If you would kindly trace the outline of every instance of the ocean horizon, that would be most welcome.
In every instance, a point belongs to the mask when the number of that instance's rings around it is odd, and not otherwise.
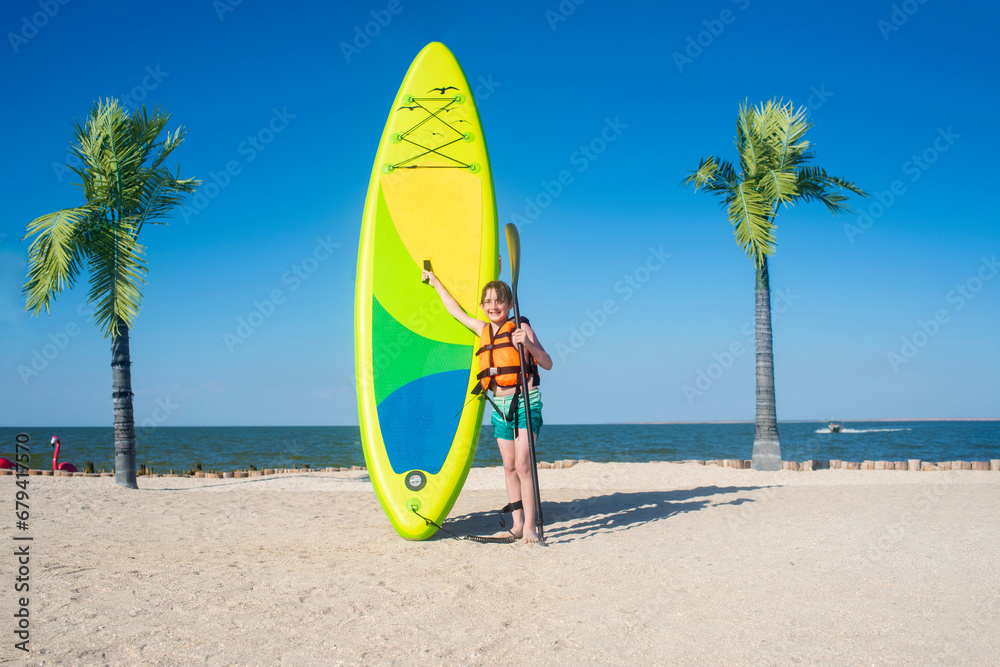
[[[189,471],[199,464],[205,470],[223,470],[306,467],[315,468],[365,466],[358,426],[136,426],[137,463],[161,473]],[[828,420],[779,421],[783,460],[838,460],[846,461],[919,459],[929,461],[1000,459],[1000,420],[992,419],[900,420],[837,421],[844,430],[831,434]],[[713,422],[652,422],[575,425],[545,424],[535,446],[539,461],[570,459],[604,462],[629,462],[740,459],[751,458],[754,426],[753,421],[721,421]],[[0,428],[0,456],[13,459],[15,438],[20,433],[28,434],[32,468],[51,468],[53,450],[49,438],[59,436],[61,443],[59,462],[68,461],[82,469],[90,461],[97,470],[113,470],[113,427],[44,427]],[[482,427],[473,466],[482,467],[502,464],[491,427]]]

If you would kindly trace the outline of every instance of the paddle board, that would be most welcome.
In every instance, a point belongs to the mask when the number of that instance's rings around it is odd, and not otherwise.
[[[404,539],[428,539],[437,530],[418,514],[440,525],[450,511],[465,481],[475,453],[484,407],[482,398],[468,399],[478,370],[474,352],[479,338],[448,314],[434,289],[420,280],[426,262],[467,313],[477,313],[481,287],[498,276],[498,230],[492,177],[482,126],[468,81],[453,54],[440,42],[427,45],[413,61],[394,100],[376,155],[363,214],[357,274],[355,309],[355,348],[357,388],[362,445],[374,491],[394,528]]]

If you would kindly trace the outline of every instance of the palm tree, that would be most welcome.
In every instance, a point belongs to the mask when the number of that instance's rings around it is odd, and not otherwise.
[[[156,108],[148,115],[144,107],[131,114],[115,99],[95,102],[85,123],[74,122],[72,152],[81,166],[71,168],[81,179],[86,203],[78,207],[63,209],[37,218],[28,225],[24,239],[35,236],[29,248],[27,281],[22,290],[26,297],[26,310],[35,315],[48,308],[58,293],[73,286],[84,264],[89,272],[90,286],[88,301],[95,306],[95,320],[106,337],[112,337],[112,376],[114,416],[115,475],[117,485],[136,489],[135,434],[131,385],[129,331],[141,306],[141,287],[146,281],[145,248],[137,239],[145,223],[158,224],[201,183],[194,179],[179,179],[163,163],[182,141],[186,132],[182,127],[159,138],[171,115]]]
[[[756,470],[778,470],[782,467],[776,415],[768,258],[774,251],[775,220],[780,204],[790,205],[798,201],[821,201],[833,213],[849,212],[843,189],[867,198],[866,193],[852,183],[828,174],[822,168],[808,164],[814,157],[804,136],[812,124],[806,121],[806,110],[780,100],[770,100],[752,109],[745,101],[739,108],[736,142],[739,160],[739,171],[727,161],[715,157],[703,158],[698,167],[684,181],[720,197],[726,205],[737,243],[753,262],[756,274],[755,336],[756,354],[756,406],[752,466]]]

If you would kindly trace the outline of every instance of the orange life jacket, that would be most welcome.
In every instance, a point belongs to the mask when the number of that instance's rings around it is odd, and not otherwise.
[[[512,320],[507,320],[494,335],[491,323],[485,325],[480,338],[481,345],[476,353],[479,358],[480,373],[477,375],[481,388],[475,388],[475,392],[490,390],[492,384],[503,387],[509,387],[518,385],[520,370],[520,357],[510,338],[515,327]],[[529,377],[534,380],[536,387],[539,381],[537,365],[529,351],[525,367]],[[522,316],[522,322],[528,322]]]

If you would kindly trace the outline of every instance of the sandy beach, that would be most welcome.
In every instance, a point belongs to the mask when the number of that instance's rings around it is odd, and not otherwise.
[[[15,478],[0,477],[0,492],[11,513],[2,528],[8,546],[16,536],[30,535],[30,655],[15,649],[17,560],[9,547],[4,560],[3,660],[31,664],[468,664],[499,663],[741,665],[833,664],[864,665],[996,664],[1000,651],[1000,473],[976,471],[913,472],[832,470],[770,473],[681,463],[606,464],[582,463],[571,468],[540,470],[548,546],[486,545],[439,536],[424,542],[405,542],[392,531],[363,472],[289,474],[245,479],[139,478],[140,492],[118,489],[109,478],[30,477],[30,529],[15,530]],[[474,468],[446,526],[457,534],[495,534],[501,530],[494,509],[505,503],[500,468]]]

